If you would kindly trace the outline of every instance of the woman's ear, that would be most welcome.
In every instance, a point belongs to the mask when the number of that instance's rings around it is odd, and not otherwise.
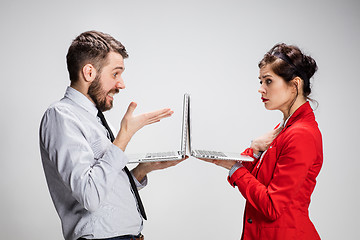
[[[85,81],[90,83],[95,79],[97,72],[95,68],[92,64],[86,64],[82,69],[82,74]]]
[[[302,84],[302,80],[301,78],[297,76],[298,77],[295,77],[292,81],[294,86],[294,90],[296,91],[300,91],[301,89]]]

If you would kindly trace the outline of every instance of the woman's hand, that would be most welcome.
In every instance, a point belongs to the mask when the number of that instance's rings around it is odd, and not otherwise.
[[[229,170],[233,167],[232,166],[238,161],[229,160],[225,160],[207,159],[199,158],[199,159],[207,162],[212,163],[225,168]]]
[[[147,125],[158,122],[162,119],[171,116],[174,112],[167,108],[155,111],[134,116],[133,113],[137,105],[135,102],[131,102],[121,122],[120,130],[114,142],[114,144],[124,151],[128,143],[132,137],[138,130]]]
[[[254,140],[252,142],[250,147],[253,149],[254,154],[258,154],[268,149],[268,148],[273,141],[281,131],[283,128],[281,127],[279,127],[275,129],[268,132]]]

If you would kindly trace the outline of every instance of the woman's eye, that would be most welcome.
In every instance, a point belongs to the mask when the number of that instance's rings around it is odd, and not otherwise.
[[[261,84],[259,85],[262,85],[262,81],[258,82]]]
[[[267,85],[271,84],[272,81],[269,79],[267,79],[266,82],[266,84],[269,84]]]
[[[113,74],[114,78],[117,76],[117,73],[115,73]]]

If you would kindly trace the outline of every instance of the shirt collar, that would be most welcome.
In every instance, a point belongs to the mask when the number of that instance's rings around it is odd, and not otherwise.
[[[308,114],[313,112],[312,108],[311,107],[309,102],[307,101],[302,105],[291,115],[284,121],[282,121],[283,126],[290,125],[297,121],[299,119]]]
[[[65,93],[64,97],[68,98],[78,105],[83,108],[91,114],[95,116],[97,115],[98,110],[93,102],[90,101],[85,95],[73,88],[69,86],[68,86]]]
[[[292,114],[285,120],[283,119],[280,124],[280,127],[285,127],[288,121],[292,115]]]

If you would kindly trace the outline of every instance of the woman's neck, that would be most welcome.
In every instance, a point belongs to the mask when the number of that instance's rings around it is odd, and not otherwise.
[[[291,106],[290,110],[283,111],[283,120],[286,121],[296,110],[306,102],[306,99],[303,97],[299,98],[298,97],[292,106]]]

